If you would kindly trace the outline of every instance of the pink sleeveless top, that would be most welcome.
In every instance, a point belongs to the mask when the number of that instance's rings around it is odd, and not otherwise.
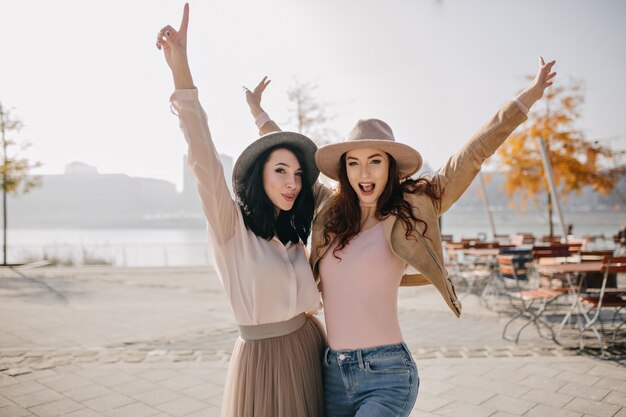
[[[383,232],[382,221],[360,233],[350,241],[348,245],[336,254],[342,259],[337,259],[332,253],[338,242],[333,242],[319,263],[325,319],[330,347],[334,349],[357,349],[399,343],[403,341],[397,313],[397,305],[398,289],[406,263],[393,254]]]

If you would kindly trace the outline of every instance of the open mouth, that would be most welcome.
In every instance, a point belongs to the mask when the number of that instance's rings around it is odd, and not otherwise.
[[[368,196],[366,195],[370,195],[374,192],[375,184],[373,183],[359,183],[359,188],[361,191],[363,195]]]

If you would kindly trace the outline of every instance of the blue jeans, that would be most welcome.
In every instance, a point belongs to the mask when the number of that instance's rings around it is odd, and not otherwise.
[[[405,417],[409,415],[417,397],[419,382],[417,367],[406,345],[400,344],[353,350],[334,350],[327,347],[323,357],[323,370],[326,417]]]

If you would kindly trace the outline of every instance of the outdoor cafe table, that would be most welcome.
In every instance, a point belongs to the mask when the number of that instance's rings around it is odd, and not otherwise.
[[[574,312],[577,308],[582,312],[582,306],[579,297],[580,294],[581,280],[575,285],[571,278],[572,275],[586,273],[601,272],[603,263],[600,261],[592,261],[594,262],[571,263],[567,263],[543,265],[538,265],[537,270],[539,274],[552,276],[561,274],[566,276],[569,292],[573,297],[573,301],[570,309],[564,318],[559,327],[557,334],[561,331]],[[592,328],[593,333],[597,333],[596,329]]]
[[[464,256],[481,257],[494,257],[498,255],[501,249],[498,248],[470,248],[461,250]]]

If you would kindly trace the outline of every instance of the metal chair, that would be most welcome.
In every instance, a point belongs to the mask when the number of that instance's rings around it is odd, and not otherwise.
[[[603,349],[604,345],[601,333],[594,327],[595,323],[599,320],[602,327],[601,314],[602,309],[615,309],[613,316],[612,322],[615,323],[615,319],[626,306],[626,302],[619,291],[612,292],[607,287],[607,283],[611,274],[623,273],[626,272],[626,257],[612,257],[608,256],[603,259],[603,263],[601,271],[604,274],[601,286],[599,290],[589,288],[582,290],[579,296],[580,305],[589,308],[586,310],[581,310],[581,315],[584,322],[580,320],[579,338],[578,340],[580,349],[584,349],[584,343],[583,339],[585,331],[591,329]],[[612,344],[614,344],[617,333],[624,324],[624,319],[615,329],[613,333]],[[593,316],[589,314],[595,309]]]
[[[507,279],[512,280],[515,284],[513,290],[507,290],[506,293],[509,297],[511,304],[518,312],[505,324],[502,335],[503,339],[518,343],[521,334],[525,328],[532,324],[534,325],[540,337],[546,338],[558,343],[554,332],[551,326],[543,317],[546,310],[551,303],[559,297],[562,293],[554,290],[541,288],[524,288],[525,284],[529,282],[527,265],[529,261],[528,257],[523,257],[512,255],[499,255],[498,260],[500,275],[503,279]],[[522,317],[528,320],[517,332],[514,337],[508,337],[507,332],[510,325]],[[542,328],[548,329],[548,337],[542,333]],[[516,304],[513,300],[520,301]]]

